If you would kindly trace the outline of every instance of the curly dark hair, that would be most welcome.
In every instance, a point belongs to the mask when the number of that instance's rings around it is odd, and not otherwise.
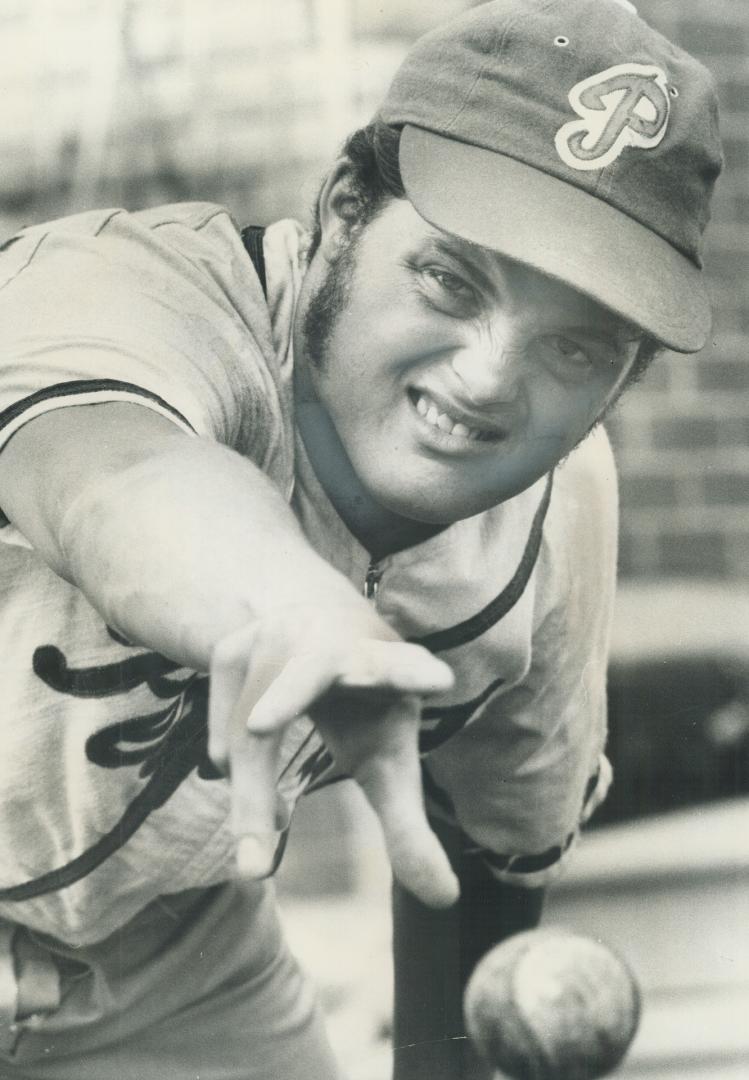
[[[399,162],[400,128],[395,128],[376,120],[370,124],[352,133],[342,147],[341,155],[347,160],[351,195],[356,204],[355,218],[358,229],[365,226],[373,220],[391,198],[405,198],[405,190],[401,179]],[[309,257],[313,256],[321,241],[321,229],[318,197],[314,205]]]
[[[355,205],[351,215],[352,222],[359,231],[371,222],[391,199],[406,197],[400,171],[399,156],[401,128],[393,127],[376,118],[372,123],[353,132],[344,143],[341,154],[346,160],[349,172],[350,193]],[[641,379],[652,362],[665,349],[657,339],[633,326],[632,334],[641,340],[634,363],[627,377],[624,388]],[[314,206],[311,236],[308,254],[311,259],[320,244],[321,228],[318,196]]]

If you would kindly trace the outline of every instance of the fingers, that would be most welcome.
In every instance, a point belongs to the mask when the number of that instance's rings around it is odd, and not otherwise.
[[[268,634],[261,640],[256,629],[244,629],[221,643],[212,660],[209,717],[209,753],[216,764],[231,776],[231,824],[237,840],[238,872],[242,877],[261,878],[272,871],[279,833],[276,784],[284,728],[301,715],[320,711],[319,724],[322,734],[340,765],[355,775],[380,818],[393,871],[398,880],[425,903],[439,908],[456,901],[459,887],[442,848],[427,823],[423,805],[418,747],[419,698],[449,689],[454,681],[451,669],[419,646],[392,640],[338,638],[288,658],[288,642]]]
[[[210,670],[210,689],[208,709],[208,754],[216,766],[225,774],[230,771],[229,753],[229,723],[243,690],[247,675],[246,655],[248,646],[247,635],[245,630],[223,640],[213,652]]]
[[[427,695],[447,690],[453,685],[454,677],[450,667],[421,647],[401,642],[387,642],[368,639],[358,643],[345,654],[331,650],[311,652],[294,657],[288,662],[255,704],[248,721],[248,729],[257,734],[277,730],[311,708],[318,700],[334,686],[349,689],[375,688],[400,693]]]
[[[332,657],[325,657],[317,654],[295,657],[289,660],[250,710],[247,722],[247,730],[258,736],[266,736],[281,729],[292,720],[306,712],[333,684],[337,677],[337,668]]]
[[[264,877],[272,870],[278,841],[277,802],[276,782],[281,735],[277,730],[255,735],[247,731],[247,718],[258,696],[275,671],[274,665],[256,666],[249,671],[248,658],[251,654],[255,635],[244,629],[221,642],[212,657],[209,708],[209,753],[214,762],[230,777],[232,831],[237,839],[237,873],[241,878],[255,879]]]
[[[357,778],[381,822],[388,856],[395,878],[426,905],[437,908],[450,907],[459,897],[459,884],[443,848],[429,826],[424,809],[418,753],[414,744],[413,752],[371,760],[357,773]]]
[[[244,733],[241,739],[233,749],[231,755],[231,812],[232,830],[237,840],[236,868],[239,876],[245,879],[259,879],[272,871],[279,834],[276,783],[280,738],[278,733],[257,736]]]
[[[428,695],[449,690],[454,682],[454,674],[448,664],[436,658],[421,646],[399,641],[367,640],[365,649],[361,648],[352,654],[345,670],[338,680],[339,685],[361,687],[376,686],[402,692]]]

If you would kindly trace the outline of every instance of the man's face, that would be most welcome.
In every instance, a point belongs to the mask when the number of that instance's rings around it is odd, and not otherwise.
[[[341,454],[353,468],[366,499],[392,513],[416,521],[445,524],[476,514],[517,494],[546,473],[584,437],[618,393],[635,358],[638,343],[613,314],[559,282],[428,225],[407,200],[394,200],[366,227],[354,245],[328,263],[321,283],[305,307],[301,344],[308,360],[307,373],[322,423],[333,425]]]

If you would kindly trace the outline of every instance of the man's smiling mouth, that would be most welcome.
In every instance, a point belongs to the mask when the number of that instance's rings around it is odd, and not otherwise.
[[[456,414],[451,410],[431,397],[429,393],[420,389],[411,388],[408,392],[411,401],[417,413],[429,425],[448,435],[476,442],[495,442],[501,440],[505,434],[497,430],[466,423],[466,418]]]

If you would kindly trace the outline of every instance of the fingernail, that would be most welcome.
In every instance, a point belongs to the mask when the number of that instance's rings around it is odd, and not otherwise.
[[[261,707],[252,710],[246,722],[246,731],[251,735],[260,738],[275,734],[276,718],[273,714],[268,714],[267,708],[265,711]]]
[[[246,835],[238,838],[236,853],[236,866],[239,877],[243,879],[260,879],[269,875],[273,867],[277,840],[275,836],[262,837],[255,835]]]
[[[434,678],[454,680],[454,673],[451,667],[445,662],[437,658],[430,655],[425,661],[425,670],[430,671]]]
[[[445,667],[443,668],[429,668],[424,674],[431,684],[432,693],[452,689],[455,682],[455,676],[451,669]]]
[[[445,909],[454,905],[460,897],[460,885],[456,875],[451,875],[438,883],[431,883],[425,893],[423,898],[426,904],[436,909]]]

